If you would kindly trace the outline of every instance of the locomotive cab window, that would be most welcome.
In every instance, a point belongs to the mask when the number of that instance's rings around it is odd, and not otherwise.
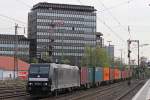
[[[30,68],[30,74],[48,74],[49,72],[49,66],[40,66],[34,65],[36,66],[32,65]]]
[[[40,67],[39,70],[39,74],[48,74],[49,70],[49,67]]]
[[[39,68],[37,67],[31,67],[30,70],[30,74],[37,74],[39,70]]]

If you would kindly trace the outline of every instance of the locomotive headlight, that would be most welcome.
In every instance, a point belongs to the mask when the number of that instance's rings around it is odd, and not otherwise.
[[[47,83],[43,84],[47,86]]]
[[[29,83],[29,85],[32,85],[32,83]]]

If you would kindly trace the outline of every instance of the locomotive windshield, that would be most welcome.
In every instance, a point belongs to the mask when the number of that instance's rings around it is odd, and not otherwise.
[[[30,72],[29,70],[30,74],[48,74],[49,70],[49,66],[44,65],[46,66],[42,65],[31,65],[30,68]]]

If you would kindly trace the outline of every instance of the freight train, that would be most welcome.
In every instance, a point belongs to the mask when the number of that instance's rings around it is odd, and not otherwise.
[[[125,69],[123,70],[119,70],[118,68],[100,67],[82,67],[80,68],[76,66],[73,66],[64,64],[46,63],[41,63],[37,64],[30,64],[29,72],[28,73],[27,92],[31,95],[37,95],[42,94],[40,95],[51,94],[57,94],[57,92],[61,91],[72,90],[82,88],[90,88],[94,86],[98,86],[102,83],[112,83],[116,81],[123,80],[125,80],[131,77],[132,77],[132,71],[130,70]]]

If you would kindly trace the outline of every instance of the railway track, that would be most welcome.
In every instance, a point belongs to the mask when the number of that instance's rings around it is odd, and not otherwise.
[[[112,95],[115,91],[119,91],[121,88],[119,87],[123,87],[121,86],[125,84],[119,84],[117,85],[103,89],[104,90],[99,90],[92,92],[91,92],[87,94],[76,97],[71,99],[72,100],[110,100],[109,95],[112,99]]]
[[[123,100],[121,99],[119,99],[118,95],[119,97],[123,96],[123,94],[127,93],[127,91],[131,90],[131,88],[132,86],[132,90],[134,86],[135,89],[137,85],[138,86],[144,82],[145,81],[141,81],[139,82],[135,80],[133,80],[131,86],[127,85],[127,81],[117,83],[109,85],[96,88],[93,88],[85,90],[77,91],[65,94],[62,94],[56,97],[51,96],[47,98],[39,99],[42,100]],[[20,87],[19,86],[17,90],[17,88],[14,90],[6,90],[3,92],[0,91],[0,99],[16,100],[16,99],[12,99],[16,97],[17,99],[18,100],[20,99],[21,100],[30,100],[28,99],[32,100],[30,96],[25,92],[25,89],[23,89]],[[123,99],[125,100],[130,100],[128,99]],[[12,98],[10,99],[8,98]]]
[[[144,84],[145,84],[146,80],[144,82],[144,80],[140,82],[129,90],[125,92],[125,93],[119,96],[116,100],[131,100],[132,98]]]
[[[126,81],[122,82],[121,82],[105,86],[96,88],[88,89],[87,91],[83,91],[82,89],[82,91],[78,91],[71,93],[63,95],[56,97],[52,97],[44,99],[41,100],[50,100],[48,99],[55,100],[110,100],[110,98],[108,99],[106,99],[106,97],[108,98],[109,96],[115,98],[118,96],[117,93],[117,91],[120,91],[124,88],[122,87],[126,87],[127,83]],[[117,96],[114,96],[114,92],[116,95]],[[136,81],[133,82],[136,83]]]
[[[92,92],[90,92],[86,94],[76,97],[75,97],[70,100],[94,100],[95,96],[97,98],[99,96],[102,98],[104,98],[102,97],[110,92],[110,90],[115,89],[119,89],[119,87],[123,84],[118,84],[113,86],[112,86],[104,88],[105,89],[100,89],[96,91]]]
[[[40,99],[40,100],[49,100],[50,98],[51,100],[70,100],[73,99],[74,97],[77,97],[82,95],[86,95],[88,93],[96,90],[104,90],[104,89],[108,89],[114,86],[116,86],[119,85],[120,83],[115,83],[115,84],[112,84],[110,85],[109,86],[107,85],[107,86],[97,87],[97,88],[90,88],[90,89],[86,89],[86,90],[80,90],[80,91],[71,92],[66,94],[62,94],[56,97],[48,97],[48,98]],[[121,82],[122,83],[122,82]]]
[[[0,100],[2,100],[11,98],[11,99],[12,100],[12,98],[16,97],[19,97],[29,95],[27,93],[23,91],[18,91],[20,92],[14,92],[8,93],[4,93],[4,95],[0,95]]]
[[[116,99],[116,98],[126,91],[129,90],[130,90],[130,88],[134,86],[135,87],[139,84],[140,84],[144,81],[141,81],[137,83],[137,81],[135,81],[131,86],[127,86],[127,83],[121,84],[117,86],[112,87],[109,89],[100,90],[84,95],[83,95],[76,97],[75,97],[71,99],[67,99],[70,100],[122,100],[120,99]],[[128,100],[127,98],[126,100]]]
[[[12,86],[7,86],[3,87],[5,86],[0,87],[0,100],[11,98],[24,96],[28,95],[26,92],[25,86],[19,86],[21,85],[15,86],[17,85],[10,85]]]

